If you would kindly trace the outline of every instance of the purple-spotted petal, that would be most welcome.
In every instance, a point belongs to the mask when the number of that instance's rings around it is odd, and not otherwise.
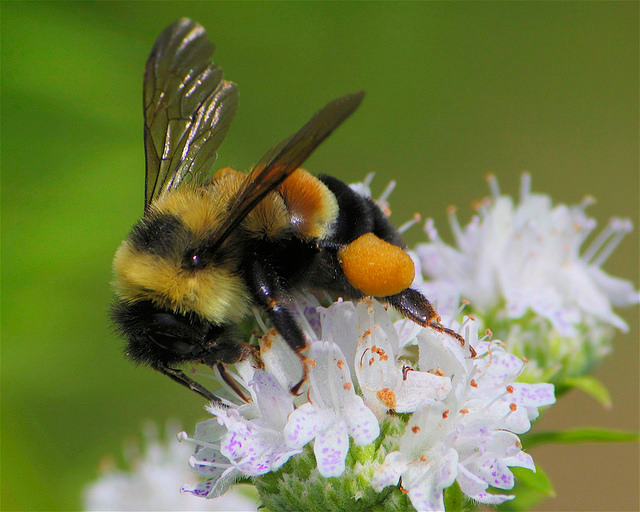
[[[208,480],[197,484],[193,486],[186,485],[181,488],[181,492],[189,493],[201,497],[209,498],[209,499],[218,497],[225,493],[231,486],[242,474],[235,468],[227,468],[217,480]]]
[[[335,422],[332,427],[317,435],[314,446],[314,452],[318,469],[321,475],[327,478],[341,476],[345,469],[345,461],[349,446],[349,442],[346,425],[342,422]]]
[[[536,471],[535,464],[532,457],[528,454],[522,451],[513,456],[504,458],[503,461],[506,465],[511,467],[516,466],[525,468],[535,472]]]
[[[395,451],[387,454],[383,463],[376,471],[373,476],[371,483],[372,486],[377,492],[390,485],[396,485],[402,475],[407,469],[409,462],[404,454],[398,451]]]
[[[378,420],[371,410],[364,404],[362,398],[354,395],[347,405],[344,412],[344,416],[349,435],[353,438],[355,444],[361,446],[372,443],[378,436],[380,432]]]

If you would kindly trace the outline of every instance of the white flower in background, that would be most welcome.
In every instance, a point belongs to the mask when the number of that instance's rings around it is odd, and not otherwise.
[[[495,177],[489,178],[493,197],[480,203],[477,214],[464,229],[459,224],[454,212],[450,211],[450,222],[455,241],[455,247],[444,244],[430,219],[425,228],[432,242],[418,245],[416,251],[425,280],[414,285],[434,302],[439,313],[445,318],[455,318],[461,300],[468,302],[471,311],[487,324],[497,336],[505,341],[512,353],[530,361],[521,380],[563,383],[568,379],[585,374],[609,352],[615,328],[626,332],[627,324],[613,311],[612,306],[625,306],[639,303],[640,295],[630,282],[610,276],[600,268],[631,227],[630,220],[613,219],[585,250],[581,248],[597,223],[585,214],[589,199],[576,206],[553,205],[549,196],[531,193],[529,174],[522,177],[520,201],[516,203],[511,197],[500,194]]]
[[[516,434],[527,432],[540,407],[555,403],[552,384],[514,384],[524,365],[521,360],[507,353],[499,342],[478,341],[477,322],[467,319],[458,330],[464,340],[447,332],[416,326],[369,298],[358,303],[336,302],[328,308],[312,307],[312,301],[302,300],[296,304],[300,324],[311,342],[306,355],[308,379],[299,396],[293,398],[287,390],[297,380],[290,377],[297,360],[277,333],[271,331],[261,339],[261,358],[265,369],[251,370],[245,362],[238,371],[245,376],[254,371],[252,379],[240,378],[251,393],[253,402],[240,406],[208,408],[217,417],[197,425],[193,441],[197,446],[192,465],[208,480],[192,489],[198,496],[218,496],[238,476],[252,476],[259,489],[267,488],[271,494],[260,494],[266,508],[305,509],[311,496],[326,496],[326,477],[339,477],[349,483],[334,489],[335,509],[347,509],[356,495],[362,508],[380,501],[378,493],[387,486],[402,486],[417,510],[442,510],[443,490],[457,481],[464,494],[484,504],[502,503],[512,495],[490,493],[488,488],[511,489],[514,483],[511,465],[535,469],[530,456],[524,453]],[[313,454],[303,447],[313,441]],[[471,357],[472,343],[478,355]]]
[[[584,213],[590,199],[576,206],[553,205],[549,196],[530,192],[530,175],[523,174],[520,201],[516,205],[510,196],[501,195],[495,177],[489,177],[493,197],[479,205],[478,213],[466,227],[461,228],[453,211],[449,214],[456,247],[449,246],[441,240],[431,222],[427,222],[426,231],[432,242],[417,246],[422,270],[431,281],[422,285],[428,297],[438,297],[438,310],[443,315],[458,307],[460,299],[468,299],[474,310],[486,315],[502,308],[509,319],[518,319],[530,311],[549,320],[561,336],[574,336],[578,326],[593,318],[622,330],[627,331],[626,323],[612,311],[612,306],[624,306],[638,303],[640,295],[630,282],[609,276],[600,268],[632,226],[629,220],[614,219],[581,254],[581,246],[597,224]]]
[[[83,496],[84,510],[91,511],[193,511],[205,510],[212,511],[257,511],[257,501],[242,494],[238,488],[233,489],[223,497],[209,501],[200,500],[190,495],[180,493],[180,485],[185,482],[197,483],[198,477],[189,466],[187,462],[191,448],[187,445],[179,443],[176,438],[177,424],[169,423],[166,428],[167,434],[165,440],[159,440],[156,425],[148,424],[144,431],[145,439],[141,449],[136,445],[129,446],[124,454],[129,466],[128,470],[116,469],[111,463],[104,467],[102,476],[86,488]]]

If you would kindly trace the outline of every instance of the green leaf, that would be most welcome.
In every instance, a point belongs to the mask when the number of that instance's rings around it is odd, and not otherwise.
[[[501,511],[516,511],[529,510],[546,498],[555,496],[555,491],[547,475],[541,467],[537,466],[535,472],[524,468],[514,467],[511,469],[516,479],[516,483],[513,489],[510,493],[515,494],[516,498],[497,507]]]
[[[612,404],[611,398],[607,389],[600,381],[590,376],[582,376],[580,377],[567,378],[558,384],[561,392],[563,387],[569,389],[574,388],[578,388],[590,396],[604,407],[607,408],[611,408]]]
[[[534,446],[546,443],[562,443],[569,444],[591,442],[637,442],[639,438],[638,432],[630,431],[623,431],[600,428],[578,428],[566,430],[545,432],[537,432],[531,433],[521,436],[523,444],[528,449]]]

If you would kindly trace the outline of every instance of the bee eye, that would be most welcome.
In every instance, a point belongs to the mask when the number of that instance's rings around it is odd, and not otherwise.
[[[185,256],[184,267],[195,270],[196,269],[201,269],[206,266],[206,262],[204,257],[200,254],[199,254],[197,250],[189,251]]]

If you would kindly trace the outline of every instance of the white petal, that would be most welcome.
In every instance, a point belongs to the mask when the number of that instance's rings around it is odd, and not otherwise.
[[[535,464],[532,457],[528,454],[522,451],[513,456],[504,458],[503,461],[507,466],[513,466],[522,467],[528,469],[535,472],[536,471]]]
[[[359,446],[367,445],[371,443],[378,437],[380,430],[378,420],[371,410],[367,407],[359,396],[353,396],[345,410],[343,416],[348,427],[348,433],[353,439],[355,444]]]
[[[321,475],[327,478],[341,476],[345,469],[345,461],[349,446],[349,441],[347,432],[347,428],[344,422],[336,421],[333,426],[316,436],[314,447],[314,452],[318,469]]]
[[[376,300],[364,299],[358,303],[357,307],[358,323],[358,333],[362,335],[369,330],[373,331],[376,327],[378,331],[373,338],[374,343],[383,347],[390,357],[397,355],[399,347],[398,337],[391,317],[387,310],[389,306],[385,306]]]
[[[342,350],[345,355],[346,360],[350,363],[354,360],[359,335],[357,322],[356,307],[354,303],[350,302],[339,302],[333,304],[325,310],[321,310],[322,322],[322,331],[321,340],[326,341],[335,342]]]
[[[235,468],[228,468],[218,480],[208,480],[197,484],[193,486],[186,485],[182,487],[181,491],[210,499],[217,498],[226,492],[236,480],[242,476],[240,472]]]
[[[585,266],[577,264],[571,266],[565,270],[567,277],[567,281],[570,285],[569,291],[571,296],[584,311],[613,325],[623,331],[628,330],[625,322],[611,311],[611,303],[609,297],[599,289],[591,278],[598,273],[592,270],[588,272]],[[598,277],[602,280],[602,274]]]
[[[325,421],[320,413],[312,404],[308,403],[294,410],[284,428],[284,435],[286,444],[293,448],[301,448],[311,441],[316,435],[319,430],[325,425]]]
[[[487,450],[489,451],[497,457],[501,459],[515,455],[521,451],[521,444],[518,436],[513,433],[502,430],[492,431],[491,433],[489,442],[487,444]]]
[[[494,402],[486,411],[486,418],[491,421],[494,428],[500,428],[508,430],[516,434],[521,434],[526,432],[532,427],[529,418],[530,413],[527,408],[518,406],[516,402],[511,399],[510,395],[505,395],[504,397]]]
[[[440,472],[438,482],[438,487],[443,488],[448,488],[456,481],[459,459],[458,455],[454,449],[449,449],[444,456],[442,456],[439,462],[440,468]]]
[[[227,430],[219,421],[216,417],[203,421],[197,423],[195,428],[194,439],[208,442],[209,443],[214,443],[220,440]],[[226,408],[222,409],[219,409],[226,412]]]
[[[280,335],[273,330],[260,338],[260,354],[266,371],[273,375],[284,389],[290,389],[302,379],[304,375],[304,370],[299,357],[288,345]]]
[[[460,286],[456,284],[454,285],[447,281],[441,280],[425,282],[415,288],[428,298],[438,313],[445,318],[456,316],[462,299],[461,294]]]
[[[189,462],[190,466],[202,477],[210,479],[218,479],[229,466],[229,460],[221,453],[219,449],[214,449],[210,447],[197,446],[195,455],[190,457]]]
[[[425,276],[442,280],[458,281],[468,270],[466,258],[457,250],[441,242],[419,244],[416,249],[422,271]]]
[[[273,375],[261,370],[256,370],[252,380],[249,384],[252,386],[255,392],[257,405],[264,420],[268,422],[274,428],[281,430],[286,423],[289,415],[293,410],[293,402],[291,394],[283,388]]]
[[[467,469],[464,465],[460,464],[458,468],[457,482],[464,493],[471,496],[484,492],[487,489],[488,485],[485,481]]]
[[[494,494],[486,492],[482,492],[474,495],[469,495],[469,497],[479,502],[480,503],[492,505],[497,505],[513,499],[515,498],[515,495]]]
[[[367,334],[360,336],[360,341],[356,352],[354,366],[359,385],[362,390],[373,394],[382,389],[388,389],[395,390],[400,383],[401,376],[397,370],[394,354],[390,341],[383,329],[377,325],[367,330]]]
[[[405,487],[405,481],[403,477],[403,487],[407,489],[409,497],[415,509],[421,512],[444,512],[444,504],[443,489],[436,485],[437,476],[431,473],[411,487]]]
[[[277,469],[295,454],[300,453],[301,449],[291,448],[284,444],[281,432],[262,431],[258,429],[251,429],[247,434],[231,432],[222,440],[221,451],[243,474],[250,476],[258,476]]]
[[[396,412],[402,413],[407,412],[414,412],[421,406],[433,400],[442,400],[448,395],[451,390],[451,380],[447,377],[438,376],[427,372],[415,371],[408,371],[404,374],[406,378],[401,382],[400,390],[396,393]]]
[[[511,489],[514,485],[514,478],[513,474],[501,460],[494,458],[488,458],[474,469],[468,468],[478,476],[486,481],[491,486],[502,489]]]
[[[462,348],[459,341],[451,336],[431,328],[426,328],[418,335],[419,353],[419,367],[421,371],[433,371],[437,373],[441,372],[448,377],[455,379],[459,382],[466,382],[467,376],[470,372],[473,364],[467,357],[468,347]]]
[[[613,305],[621,307],[633,305],[640,302],[640,293],[636,290],[630,281],[614,277],[607,274],[599,267],[589,266],[588,269],[590,276],[602,291],[611,301]]]
[[[405,455],[399,451],[388,453],[382,465],[377,469],[372,478],[371,483],[372,488],[378,492],[390,485],[396,485],[398,482],[402,474],[406,469],[408,465],[408,461]]]
[[[528,408],[533,407],[533,408],[550,405],[556,402],[554,388],[554,384],[542,383],[534,384],[514,383],[511,386],[513,390],[512,396],[514,401],[518,404]]]
[[[332,342],[317,341],[311,344],[307,354],[314,362],[309,372],[310,392],[311,402],[320,409],[328,408],[337,412],[344,408],[346,400],[355,394],[348,364],[339,346]]]
[[[482,352],[478,351],[478,355],[475,359],[474,362],[481,374],[476,380],[482,387],[487,386],[501,386],[512,381],[520,375],[524,367],[524,363],[520,358],[508,353],[501,347],[494,343],[482,343]],[[485,347],[487,353],[485,354]]]

